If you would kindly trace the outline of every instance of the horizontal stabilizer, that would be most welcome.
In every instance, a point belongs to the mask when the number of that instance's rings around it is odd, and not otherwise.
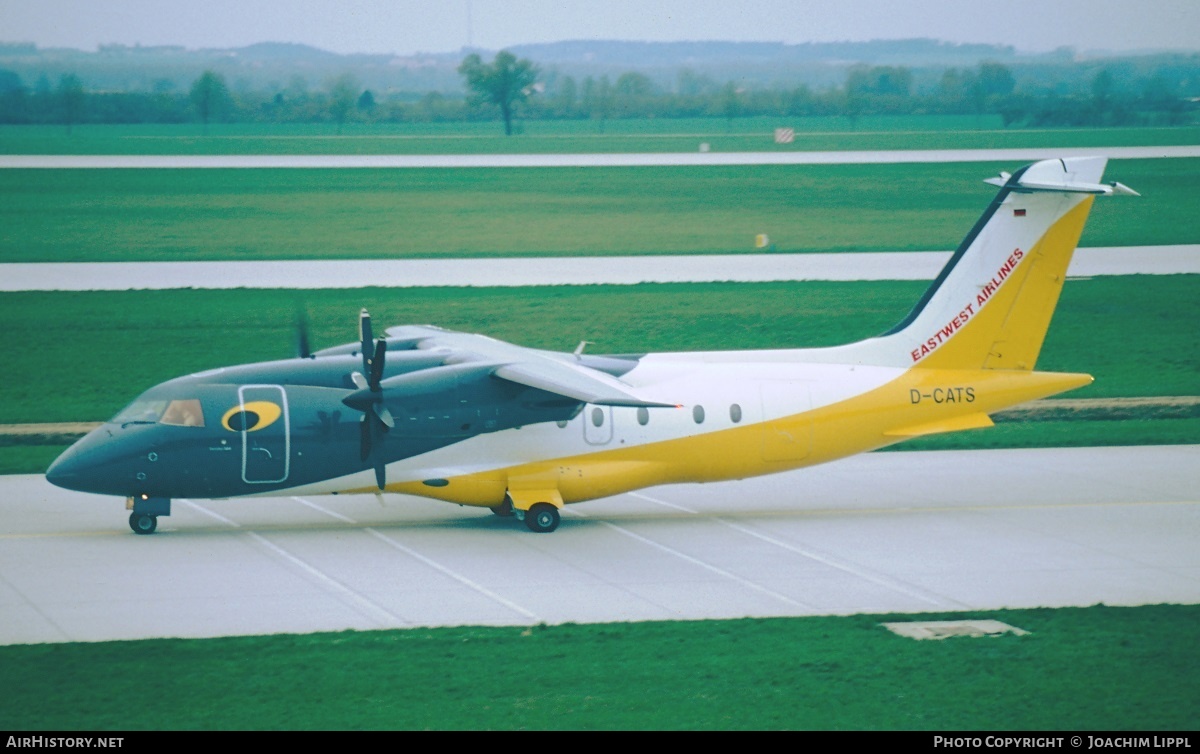
[[[1078,158],[1070,160],[1045,160],[1031,165],[1015,179],[1011,174],[1004,172],[997,178],[985,179],[986,183],[1008,189],[1020,193],[1043,192],[1080,193],[1098,195],[1124,195],[1141,196],[1136,191],[1118,182],[1102,183],[1086,180],[1093,175],[1098,176],[1103,168],[1104,158]]]
[[[950,419],[940,420],[889,431],[885,433],[886,436],[897,437],[914,437],[958,431],[968,429],[988,428],[994,426],[993,422],[987,414],[981,413],[976,413]]]

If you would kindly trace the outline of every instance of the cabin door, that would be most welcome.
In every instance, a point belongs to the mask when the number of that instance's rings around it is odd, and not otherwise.
[[[239,387],[238,393],[241,413],[236,419],[242,440],[242,478],[245,483],[278,483],[287,480],[290,469],[290,422],[286,393],[281,385],[248,385]]]

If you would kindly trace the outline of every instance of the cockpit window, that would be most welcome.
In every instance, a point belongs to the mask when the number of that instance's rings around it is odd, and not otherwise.
[[[160,420],[162,424],[181,426],[204,427],[204,420],[200,402],[198,399],[172,400],[164,412]]]
[[[138,400],[131,404],[117,415],[112,421],[121,424],[140,423],[144,424],[161,423],[167,425],[204,427],[204,420],[200,402],[196,399],[170,400]]]
[[[125,424],[130,423],[157,423],[168,406],[168,401],[137,400],[118,413],[112,420],[115,423]]]

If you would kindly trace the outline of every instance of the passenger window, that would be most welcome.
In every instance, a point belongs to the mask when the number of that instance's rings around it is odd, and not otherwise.
[[[645,407],[639,407],[637,410],[637,420],[640,425],[645,426],[648,424],[649,418],[649,410]]]
[[[693,409],[693,416],[695,423],[700,424],[704,422],[705,417],[705,413],[704,408],[700,405],[696,405]]]
[[[604,423],[604,409],[597,407],[592,410],[592,422],[595,427],[601,427]]]
[[[160,420],[162,424],[178,426],[204,427],[204,420],[200,402],[196,399],[188,399],[184,400],[174,400],[169,403]]]
[[[742,410],[739,404],[734,403],[730,407],[730,418],[733,423],[739,423],[742,418]]]

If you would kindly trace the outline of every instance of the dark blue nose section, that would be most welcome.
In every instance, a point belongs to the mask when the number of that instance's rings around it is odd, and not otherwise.
[[[54,461],[46,472],[46,480],[59,487],[76,491],[103,494],[131,495],[135,493],[135,472],[131,467],[131,452],[134,438],[117,435],[107,425],[93,431],[75,443]]]
[[[52,484],[66,489],[84,491],[77,486],[84,476],[83,472],[86,466],[80,459],[75,444],[58,457],[50,466],[46,472],[46,479]]]
[[[109,483],[113,471],[111,454],[89,447],[93,444],[85,437],[62,453],[50,466],[46,473],[46,480],[59,487],[75,491],[107,493],[110,487]]]

